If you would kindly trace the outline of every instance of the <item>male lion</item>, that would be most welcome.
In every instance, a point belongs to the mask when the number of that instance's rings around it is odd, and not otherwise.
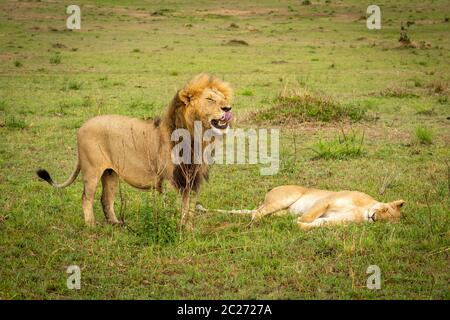
[[[103,189],[101,199],[104,215],[111,224],[119,224],[114,211],[114,199],[117,189],[119,177],[134,187],[141,189],[155,188],[161,192],[163,180],[168,179],[182,196],[182,209],[180,226],[192,228],[189,206],[190,191],[197,191],[202,181],[208,177],[208,164],[176,164],[172,162],[171,154],[174,143],[171,139],[172,132],[176,129],[187,129],[194,137],[194,121],[200,121],[204,131],[211,128],[216,135],[223,135],[227,133],[232,115],[230,103],[232,91],[229,85],[207,74],[198,74],[176,93],[163,119],[145,120],[116,115],[108,115],[95,117],[87,121],[78,131],[78,162],[69,179],[61,184],[55,183],[46,170],[38,170],[37,175],[54,187],[63,188],[72,184],[81,170],[84,184],[82,203],[85,223],[90,226],[95,225],[95,217],[93,211],[94,194],[98,183],[101,178]],[[203,141],[203,148],[208,144]]]

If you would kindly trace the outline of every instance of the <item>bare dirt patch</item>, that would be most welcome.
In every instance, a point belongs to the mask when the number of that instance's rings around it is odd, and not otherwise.
[[[282,9],[276,8],[260,8],[238,9],[237,9],[236,9],[215,8],[215,9],[208,10],[200,12],[203,15],[207,15],[214,14],[212,15],[233,16],[244,17],[260,15],[265,15],[274,13],[278,13],[282,12]]]

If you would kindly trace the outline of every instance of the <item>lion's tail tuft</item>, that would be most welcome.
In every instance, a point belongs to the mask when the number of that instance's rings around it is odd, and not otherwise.
[[[80,166],[78,162],[75,169],[72,173],[68,180],[61,184],[58,184],[54,182],[50,175],[48,171],[44,169],[40,169],[35,172],[38,176],[38,177],[47,182],[54,187],[59,188],[64,188],[68,186],[74,182],[78,175],[80,171]]]
[[[44,169],[40,169],[36,171],[36,173],[38,176],[38,177],[52,185],[54,184],[54,183],[48,171]]]

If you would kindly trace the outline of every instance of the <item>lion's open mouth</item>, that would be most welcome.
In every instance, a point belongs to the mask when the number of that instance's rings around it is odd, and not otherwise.
[[[228,111],[224,113],[224,115],[219,119],[214,119],[210,122],[212,126],[218,129],[223,130],[227,128],[232,118],[232,113],[229,111]]]

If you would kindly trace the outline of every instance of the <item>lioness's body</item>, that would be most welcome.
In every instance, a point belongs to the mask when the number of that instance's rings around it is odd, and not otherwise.
[[[260,220],[263,216],[274,214],[278,215],[290,213],[298,216],[297,223],[302,229],[306,229],[321,226],[328,224],[338,224],[352,222],[358,223],[367,222],[372,222],[378,220],[396,220],[400,218],[400,209],[404,202],[400,200],[389,203],[378,202],[370,196],[364,193],[356,191],[333,191],[314,189],[293,185],[285,185],[273,189],[266,194],[263,204],[257,210],[232,210],[231,213],[252,214],[252,223]]]
[[[161,192],[162,180],[169,180],[172,184],[183,196],[183,204],[180,224],[190,227],[189,206],[189,195],[191,190],[196,191],[203,179],[207,177],[208,164],[173,163],[171,155],[174,144],[170,138],[175,129],[186,129],[189,133],[194,144],[194,121],[200,121],[203,130],[212,129],[216,135],[226,134],[231,116],[229,103],[231,98],[231,90],[228,85],[206,74],[200,74],[187,83],[175,96],[162,119],[145,120],[115,115],[98,116],[89,120],[78,130],[78,163],[70,178],[62,184],[55,184],[46,170],[38,170],[38,176],[56,187],[61,188],[71,185],[81,170],[84,184],[82,203],[86,225],[94,225],[93,201],[96,188],[100,180],[103,186],[101,201],[106,218],[113,224],[119,223],[114,212],[114,199],[117,189],[119,177],[131,185],[141,189],[155,188]],[[190,151],[194,149],[191,144]],[[203,148],[207,143],[203,142]]]

